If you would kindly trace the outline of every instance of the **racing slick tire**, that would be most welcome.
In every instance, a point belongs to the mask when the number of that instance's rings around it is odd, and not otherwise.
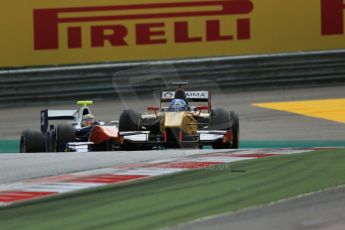
[[[139,131],[140,125],[140,114],[133,110],[124,110],[120,116],[119,123],[119,132],[134,131]],[[120,149],[124,151],[133,151],[141,149],[137,145],[128,143],[124,143],[124,144],[120,146]]]
[[[75,130],[73,126],[69,124],[59,124],[56,129],[56,152],[63,152],[67,151],[67,143],[76,141],[75,140]]]
[[[212,110],[209,123],[209,129],[212,130],[226,130],[230,128],[231,126],[230,121],[229,112],[224,109],[220,108],[218,109],[216,109]]]
[[[44,136],[41,131],[35,130],[25,130],[22,134],[20,140],[20,152],[23,153],[30,153],[45,152],[46,150],[46,148]]]
[[[119,131],[139,131],[140,118],[140,114],[136,112],[133,110],[124,110],[120,116],[119,123]]]
[[[214,109],[211,114],[209,124],[209,129],[212,130],[232,130],[233,134],[233,139],[232,143],[228,142],[229,143],[224,143],[221,141],[217,141],[211,145],[215,149],[225,149],[232,148],[237,149],[239,146],[239,119],[237,113],[232,111],[229,112],[223,109]]]
[[[46,152],[55,152],[56,150],[56,133],[53,133],[47,132],[45,135],[46,148]]]
[[[231,148],[233,149],[237,149],[239,148],[240,138],[240,133],[239,118],[237,113],[233,111],[230,111],[230,117],[232,126],[231,127],[233,136],[233,140]]]

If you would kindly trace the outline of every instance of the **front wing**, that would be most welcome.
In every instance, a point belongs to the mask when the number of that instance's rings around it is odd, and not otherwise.
[[[157,146],[163,146],[167,143],[164,139],[164,135],[160,135],[153,136],[155,137],[150,136],[150,131],[135,131],[131,132],[120,132],[119,135],[123,138],[124,144],[140,145]],[[193,143],[201,145],[211,145],[215,142],[222,141],[226,139],[228,135],[229,130],[206,130],[204,131],[197,131],[197,134],[193,136],[195,136],[194,141],[181,141],[181,143]]]

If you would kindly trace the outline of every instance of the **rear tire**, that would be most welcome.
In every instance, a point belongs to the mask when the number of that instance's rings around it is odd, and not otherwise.
[[[45,135],[46,148],[46,152],[55,152],[56,150],[56,137],[55,132],[51,133],[52,132],[47,132]]]
[[[69,124],[59,124],[56,129],[56,152],[65,152],[67,149],[67,143],[76,141],[75,140],[75,130],[73,126]]]
[[[239,118],[237,113],[233,111],[230,111],[230,117],[232,125],[231,130],[232,128],[233,140],[231,148],[233,149],[237,149],[239,148],[240,140],[240,131],[239,122]]]
[[[20,152],[23,153],[31,153],[44,152],[46,151],[45,142],[44,136],[41,131],[33,130],[26,130],[22,133],[20,141]]]
[[[119,131],[139,131],[140,118],[140,114],[132,110],[124,110],[120,116],[119,123]]]
[[[214,109],[211,114],[210,119],[209,126],[209,130],[232,130],[233,136],[233,142],[223,143],[222,140],[216,142],[211,145],[215,149],[226,149],[231,148],[235,149],[239,148],[239,119],[237,113],[232,111],[229,112],[223,109]]]
[[[120,116],[119,123],[119,132],[134,131],[139,131],[140,127],[141,117],[140,119],[140,114],[133,110],[124,110]],[[128,143],[124,143],[124,144],[120,146],[120,150],[127,151],[133,151],[138,150],[140,149],[138,145]]]
[[[230,121],[230,117],[229,112],[223,109],[216,109],[212,110],[209,123],[209,129],[212,130],[226,130],[230,128],[231,126]]]

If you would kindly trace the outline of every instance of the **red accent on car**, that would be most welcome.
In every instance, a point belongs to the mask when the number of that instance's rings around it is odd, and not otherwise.
[[[94,142],[96,144],[100,144],[112,139],[118,139],[118,129],[114,126],[105,126],[95,125],[92,130],[90,136],[90,141]]]
[[[159,106],[150,106],[146,108],[148,109],[146,110],[151,111],[156,111],[160,109]]]
[[[228,142],[233,140],[233,134],[232,130],[227,130],[227,131],[224,137],[224,142]]]
[[[197,106],[196,108],[199,110],[207,110],[210,108],[207,106]]]
[[[167,133],[168,132],[164,131],[164,142],[168,141],[167,140]]]

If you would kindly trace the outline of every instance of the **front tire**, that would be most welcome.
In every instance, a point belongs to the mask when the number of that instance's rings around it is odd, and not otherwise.
[[[46,150],[45,141],[44,136],[41,131],[33,130],[26,130],[22,133],[20,141],[20,152],[23,153],[32,153],[45,152]]]

